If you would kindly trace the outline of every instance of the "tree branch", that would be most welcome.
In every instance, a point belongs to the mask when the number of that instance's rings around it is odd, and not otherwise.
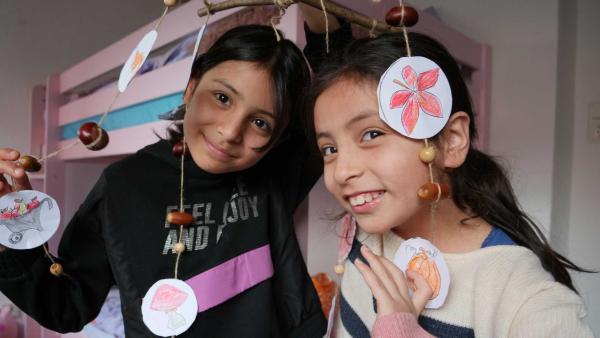
[[[366,16],[353,10],[342,6],[327,0],[323,0],[327,12],[332,14],[339,18],[343,18],[350,22],[366,28],[370,30],[373,28],[374,20],[373,18]],[[209,9],[205,7],[198,10],[198,16],[202,17],[208,14],[210,9],[211,14],[221,11],[237,7],[246,6],[259,6],[274,5],[274,0],[227,0],[219,3],[209,3]],[[375,31],[382,32],[391,32],[400,31],[400,28],[387,25],[386,23],[375,20]],[[320,0],[290,0],[296,3],[301,2],[315,8],[320,10],[322,9]]]

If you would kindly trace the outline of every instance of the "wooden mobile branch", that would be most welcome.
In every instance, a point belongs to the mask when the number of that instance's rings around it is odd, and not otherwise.
[[[322,9],[320,0],[233,0],[227,0],[219,3],[213,3],[205,2],[208,6],[198,10],[198,16],[203,17],[209,13],[213,14],[217,12],[237,7],[246,6],[259,6],[274,5],[275,2],[282,3],[287,6],[296,3],[303,3],[320,10]],[[373,29],[374,19],[350,9],[327,0],[323,0],[327,13],[333,14],[334,16],[345,19],[350,22],[364,27],[370,30]],[[400,31],[400,27],[395,27],[388,25],[384,22],[375,20],[374,30],[380,32]]]

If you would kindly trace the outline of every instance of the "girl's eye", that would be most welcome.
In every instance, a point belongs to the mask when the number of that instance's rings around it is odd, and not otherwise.
[[[229,105],[230,103],[230,99],[226,94],[220,93],[215,93],[214,95],[216,99],[217,100],[223,105]]]
[[[369,141],[374,139],[384,134],[383,133],[383,132],[376,130],[370,130],[366,132],[363,135],[361,140],[364,141]]]
[[[326,146],[322,148],[321,147],[321,152],[323,157],[325,157],[333,154],[337,152],[337,150],[335,147],[331,146]]]
[[[268,122],[262,119],[256,118],[254,119],[253,119],[252,123],[260,129],[264,131],[269,132],[271,131],[271,128]]]

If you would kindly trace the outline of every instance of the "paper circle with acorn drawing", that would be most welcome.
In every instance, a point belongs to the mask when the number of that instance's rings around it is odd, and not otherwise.
[[[0,245],[14,249],[29,249],[37,247],[47,242],[54,234],[58,228],[60,221],[60,211],[55,200],[42,192],[30,190],[23,190],[16,192],[12,192],[0,198]]]
[[[194,292],[190,286],[183,281],[176,279],[163,279],[156,282],[147,292],[143,299],[142,306],[143,321],[153,334],[164,337],[169,337],[183,333],[191,326],[195,319],[198,311],[197,301]]]
[[[426,240],[421,238],[414,238],[403,242],[395,253],[394,259],[394,263],[404,272],[411,270],[415,271],[423,276],[433,291],[432,295],[425,307],[429,309],[437,309],[443,305],[448,294],[450,282],[450,276],[449,271],[442,254],[433,244]],[[409,282],[409,289],[411,296],[415,286]]]
[[[445,126],[451,113],[452,103],[452,97],[449,83],[445,75],[437,64],[427,58],[418,56],[414,57],[402,57],[392,64],[381,77],[378,87],[379,113],[382,120],[402,135],[415,139],[422,139],[429,138],[435,135]]]

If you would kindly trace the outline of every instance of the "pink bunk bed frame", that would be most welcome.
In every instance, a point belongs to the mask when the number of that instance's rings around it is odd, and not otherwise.
[[[147,32],[153,29],[155,22],[151,22],[61,73],[50,75],[45,86],[36,86],[32,92],[30,136],[31,154],[44,156],[73,142],[73,140],[61,140],[61,128],[68,124],[92,117],[98,117],[105,112],[117,91],[116,84],[103,88],[83,97],[67,102],[67,97],[79,88],[120,68],[133,48]],[[157,141],[156,133],[162,136],[170,121],[156,121],[118,130],[110,131],[110,143],[104,150],[93,152],[80,145],[73,147],[46,161],[42,172],[30,175],[33,187],[48,194],[56,199],[59,205],[64,205],[68,183],[72,178],[65,173],[68,163],[98,163],[102,166]],[[432,15],[422,11],[418,25],[411,30],[425,33],[436,38],[445,45],[461,64],[466,67],[471,75],[469,85],[478,120],[480,148],[487,148],[490,74],[490,48],[486,45],[475,41],[449,27]],[[335,248],[330,244],[337,240],[334,233],[323,237],[323,215],[325,210],[335,209],[336,203],[329,196],[322,183],[318,183],[296,213],[298,239],[308,264],[314,261],[321,261],[329,267],[334,265]],[[181,60],[137,76],[112,107],[113,111],[160,97],[184,91],[191,64],[191,56]],[[199,29],[205,19],[197,17],[197,10],[205,6],[202,0],[193,0],[171,11],[164,19],[154,49],[159,49]],[[268,19],[276,10],[272,8],[252,9],[237,8],[213,14],[203,41],[203,49],[225,30],[239,24],[248,23],[270,24]],[[288,39],[295,41],[301,49],[305,44],[302,16],[297,6],[290,6],[278,27]],[[340,0],[339,3],[382,21],[388,9],[398,4],[397,0],[384,0],[376,5],[368,1]],[[74,335],[62,335],[43,328],[32,319],[26,316],[24,326],[24,337],[35,338],[82,337]],[[59,231],[48,244],[54,254],[63,231]],[[367,34],[368,30],[354,27],[358,36]],[[72,216],[63,214],[63,226]],[[331,253],[322,251],[322,247],[331,247]],[[314,258],[310,250],[323,257]]]

